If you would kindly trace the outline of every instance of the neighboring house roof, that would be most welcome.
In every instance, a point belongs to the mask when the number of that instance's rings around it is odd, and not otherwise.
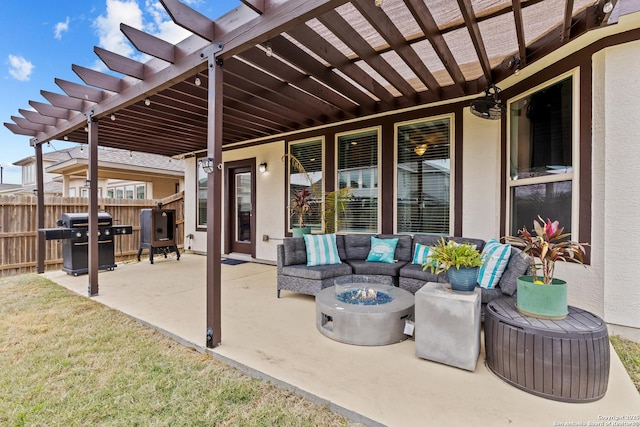
[[[23,194],[34,194],[34,190],[36,189],[36,184],[25,185],[25,186],[10,184],[2,184],[0,187],[0,193]],[[60,182],[49,181],[44,183],[44,193],[48,195],[63,195],[63,184]],[[12,186],[8,188],[3,188],[3,186]]]
[[[100,147],[98,151],[98,164],[99,168],[119,169],[128,171],[149,172],[166,175],[179,176],[184,176],[184,160],[148,153],[134,152],[127,150]],[[48,173],[65,173],[69,168],[81,170],[87,167],[89,150],[83,144],[72,148],[43,153],[43,161],[51,164],[45,168]],[[24,166],[34,161],[36,156],[31,156],[12,163],[17,166]]]

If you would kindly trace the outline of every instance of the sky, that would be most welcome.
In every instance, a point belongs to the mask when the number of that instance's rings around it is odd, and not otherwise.
[[[15,135],[5,127],[4,123],[13,123],[12,116],[22,117],[18,110],[34,110],[29,104],[29,100],[48,103],[40,94],[40,90],[65,94],[54,82],[55,78],[81,83],[80,79],[71,69],[72,64],[111,73],[93,51],[93,46],[99,46],[113,52],[144,62],[150,58],[135,49],[118,29],[121,22],[176,44],[191,34],[174,24],[158,0],[28,0],[22,1],[2,0],[0,20],[0,143],[0,165],[2,169],[2,183],[21,184],[21,169],[11,164],[35,154],[27,136]],[[232,10],[240,4],[240,0],[180,0],[212,20]],[[43,145],[43,152],[66,148],[72,145],[63,141],[52,141],[50,145]]]

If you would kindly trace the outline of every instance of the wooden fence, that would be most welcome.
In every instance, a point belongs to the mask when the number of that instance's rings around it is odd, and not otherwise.
[[[0,195],[0,277],[31,272],[35,272],[36,262],[37,211],[35,195]],[[114,236],[116,262],[134,258],[140,245],[140,210],[155,207],[157,200],[151,200],[99,199],[98,203],[101,211],[109,213],[112,217],[114,225],[132,225],[133,234]],[[45,228],[53,228],[64,213],[86,213],[88,209],[86,198],[45,196]],[[184,230],[184,193],[182,192],[161,200],[164,209],[176,209],[176,227],[175,240],[179,247],[183,248]],[[45,269],[49,270],[62,268],[62,244],[60,240],[46,241]],[[145,250],[144,255],[149,252]]]

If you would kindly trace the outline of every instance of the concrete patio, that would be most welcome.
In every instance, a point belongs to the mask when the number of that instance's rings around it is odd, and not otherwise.
[[[421,359],[415,356],[415,343],[409,339],[399,344],[377,347],[354,346],[333,341],[316,331],[314,298],[284,291],[280,299],[276,298],[276,267],[267,264],[245,263],[237,265],[222,265],[222,346],[209,351],[214,357],[253,375],[286,387],[357,421],[370,425],[407,426],[443,425],[516,426],[589,425],[604,425],[606,417],[640,414],[640,397],[612,347],[608,392],[603,399],[592,403],[575,404],[552,401],[526,393],[504,382],[485,367],[483,348],[474,373]],[[180,342],[205,350],[205,290],[206,256],[184,254],[179,261],[174,258],[155,258],[153,266],[147,261],[120,264],[114,271],[99,273],[99,294],[94,300],[127,314],[172,336]],[[73,277],[60,271],[44,273],[51,280],[83,296],[87,295],[88,276]]]

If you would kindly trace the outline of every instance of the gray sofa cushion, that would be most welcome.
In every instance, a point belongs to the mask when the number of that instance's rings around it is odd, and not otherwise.
[[[336,234],[336,244],[338,252],[338,254],[341,260],[345,260],[346,258],[345,246],[344,239],[344,235]]]
[[[504,295],[502,291],[499,286],[495,287],[491,289],[481,288],[481,304],[485,304],[489,302],[500,298],[504,298]]]
[[[410,262],[413,258],[413,254],[412,239],[410,235],[378,235],[377,237],[380,239],[387,239],[398,238],[398,242],[395,251],[394,259],[400,261]]]
[[[311,267],[304,265],[290,265],[282,268],[282,274],[295,277],[307,279],[320,280],[352,274],[352,268],[347,264],[339,264],[316,266],[311,266]]]
[[[399,274],[400,277],[405,277],[419,280],[423,280],[425,282],[439,282],[443,283],[448,281],[448,277],[446,273],[442,273],[438,275],[431,272],[429,268],[424,272],[421,265],[413,264],[407,264],[400,269]]]
[[[371,234],[348,234],[344,236],[344,243],[346,258],[348,260],[365,260],[370,252],[371,246]]]
[[[407,263],[402,261],[393,263],[375,262],[370,262],[359,260],[347,260],[348,264],[351,265],[354,274],[371,275],[386,275],[396,277],[399,270]]]
[[[283,266],[302,264],[306,266],[307,260],[306,247],[305,243],[304,238],[300,237],[295,237],[291,238],[286,238],[283,240],[284,254]]]
[[[476,246],[476,250],[482,251],[485,241],[481,239],[461,237],[449,236],[436,235],[430,234],[416,234],[413,238],[412,256],[415,249],[415,244],[419,243],[423,245],[432,246],[436,244],[444,237],[445,241],[452,240],[458,243],[469,243]]]
[[[511,255],[506,268],[500,280],[499,285],[502,293],[511,296],[517,291],[517,278],[522,275],[524,275],[530,270],[531,262],[531,258],[521,250],[513,246],[511,248]]]
[[[476,249],[481,252],[482,251],[485,244],[485,241],[481,239],[472,238],[456,237],[450,237],[450,240],[454,240],[457,243],[468,243],[476,246]]]

